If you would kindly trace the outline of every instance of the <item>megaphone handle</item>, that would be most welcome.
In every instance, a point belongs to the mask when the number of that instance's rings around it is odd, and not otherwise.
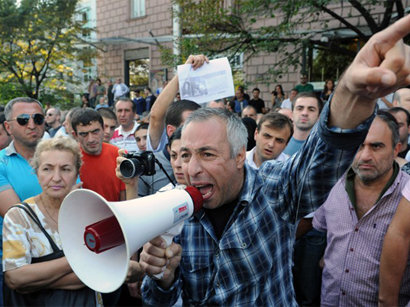
[[[178,224],[169,229],[168,231],[161,235],[161,237],[164,241],[165,240],[167,247],[168,247],[172,244],[173,238],[181,232],[183,227],[184,222],[182,222]],[[154,278],[159,280],[162,279],[164,273],[163,272],[153,275]],[[167,266],[164,266],[164,270],[165,268]]]

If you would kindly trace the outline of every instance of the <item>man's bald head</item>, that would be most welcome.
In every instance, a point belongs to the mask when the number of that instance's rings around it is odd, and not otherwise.
[[[405,109],[410,112],[410,89],[408,88],[401,88],[394,93],[393,101],[393,105],[396,106],[401,107]]]

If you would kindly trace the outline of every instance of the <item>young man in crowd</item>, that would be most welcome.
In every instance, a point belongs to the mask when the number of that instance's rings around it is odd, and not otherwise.
[[[318,99],[314,93],[301,93],[296,96],[295,101],[293,107],[293,115],[294,133],[292,137],[284,151],[284,153],[290,156],[297,152],[304,143],[308,137],[312,128],[318,120],[322,107],[322,102]]]
[[[82,153],[82,159],[83,163],[80,170],[80,178],[83,183],[83,187],[94,191],[101,195],[108,201],[118,201],[126,199],[124,183],[116,177],[115,168],[116,170],[116,159],[118,156],[118,148],[114,145],[103,142],[104,134],[103,128],[104,124],[102,117],[98,112],[90,108],[84,108],[77,111],[72,114],[71,122],[74,135],[80,146]]]
[[[293,133],[293,124],[286,116],[276,112],[272,112],[264,115],[259,122],[256,129],[254,137],[256,144],[254,148],[246,153],[246,161],[248,165],[256,169],[260,167],[262,163],[268,160],[285,161],[288,157],[283,151]]]
[[[114,112],[109,108],[99,108],[98,113],[102,116],[104,124],[104,136],[103,141],[106,143],[110,143],[110,141],[114,134],[116,128],[118,127],[117,118]]]

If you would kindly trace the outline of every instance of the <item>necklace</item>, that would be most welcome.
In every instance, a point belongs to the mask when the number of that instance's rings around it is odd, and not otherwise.
[[[43,200],[42,199],[41,194],[39,197],[40,202],[42,206],[45,210],[47,214],[56,225],[58,225],[58,223],[52,216],[49,212]]]

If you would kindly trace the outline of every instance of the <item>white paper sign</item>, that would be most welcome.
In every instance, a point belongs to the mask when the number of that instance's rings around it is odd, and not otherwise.
[[[228,59],[225,57],[218,59],[212,60],[202,66],[198,70],[193,70],[190,64],[179,65],[177,70],[179,82],[179,88],[181,99],[191,100],[199,104],[206,103],[213,100],[234,96],[235,93],[231,68]]]

